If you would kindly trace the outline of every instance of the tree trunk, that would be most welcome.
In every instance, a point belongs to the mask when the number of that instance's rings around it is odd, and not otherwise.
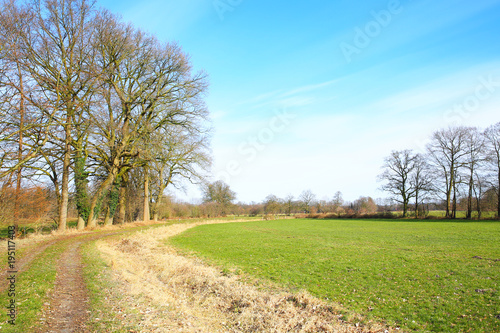
[[[120,182],[119,195],[119,206],[118,219],[117,223],[119,224],[123,224],[125,223],[126,215],[126,185],[124,180],[123,178],[121,184]]]
[[[451,204],[451,198],[452,186],[452,182],[450,181],[451,182],[447,182],[446,197],[446,213],[445,218],[450,218],[451,216],[450,212]]]
[[[450,176],[450,180],[447,186],[448,187],[446,193],[446,218],[451,218],[451,214],[450,210],[451,206],[451,197],[453,186],[452,176]]]
[[[74,174],[75,196],[76,206],[79,218],[79,224],[80,222],[80,217],[83,221],[83,228],[78,225],[79,231],[85,227],[85,223],[89,218],[90,212],[89,208],[88,189],[88,184],[87,175],[85,172],[85,159],[82,153],[83,148],[81,146],[81,142],[76,145],[76,149],[74,161]]]
[[[144,167],[144,202],[143,206],[144,210],[143,215],[143,221],[147,222],[150,221],[150,213],[149,202],[150,198],[149,197],[149,176],[148,169]]]
[[[64,157],[63,166],[63,171],[61,187],[61,200],[59,210],[59,224],[58,231],[66,231],[67,220],[68,200],[69,196],[68,192],[69,174],[68,176],[69,162],[69,158]]]
[[[108,202],[106,215],[107,221],[106,218],[104,224],[107,225],[112,225],[114,222],[114,218],[119,202],[119,190],[122,177],[118,176],[115,180],[109,193],[108,198]]]
[[[446,209],[446,213],[445,218],[449,218],[451,217],[450,214],[450,199],[451,201],[450,197],[451,197],[448,193],[447,196],[447,200]]]
[[[153,219],[156,223],[158,220],[158,208],[160,204],[162,196],[161,194],[154,198],[154,202],[151,203],[151,211],[153,215]],[[162,193],[161,191],[160,193]]]
[[[157,191],[158,195],[153,199],[155,199],[153,203],[152,204],[151,210],[153,214],[153,218],[156,223],[158,220],[158,208],[160,205],[163,197],[163,193],[166,187],[170,184],[172,177],[172,172],[170,172],[168,179],[165,181],[163,177],[164,170],[165,166],[163,165],[158,173],[159,175],[159,182]]]
[[[102,194],[107,190],[112,183],[115,178],[116,174],[116,170],[112,170],[112,171],[98,189],[96,193],[94,195],[91,202],[87,227],[90,228],[95,228],[97,225],[97,218],[96,213],[95,211],[98,203],[101,198]]]
[[[497,199],[497,219],[500,219],[500,169],[499,167],[498,182]]]
[[[419,204],[418,200],[419,194],[418,196],[418,191],[416,191],[415,196],[415,219],[418,219],[419,215]]]
[[[482,216],[481,203],[479,198],[475,199],[477,200],[477,206],[478,220],[481,220]]]
[[[85,227],[85,221],[83,217],[82,216],[78,216],[77,229],[78,230],[83,230]]]
[[[67,123],[65,127],[65,142],[63,162],[62,178],[61,187],[61,200],[59,210],[59,224],[58,231],[65,231],[67,226],[67,213],[68,209],[69,189],[69,181],[71,146],[71,129],[70,122],[72,117],[68,116]]]
[[[482,191],[482,185],[480,180],[478,178],[478,186],[474,187],[474,197],[476,201],[476,209],[478,216],[478,220],[481,220],[482,214],[481,207],[482,201],[481,203]]]
[[[161,198],[163,196],[158,196],[155,200],[155,201],[151,203],[151,211],[153,215],[153,219],[156,223],[158,220],[159,215],[158,212],[158,208],[160,204]]]
[[[467,210],[467,214],[466,218],[470,220],[471,218],[472,220],[472,214],[473,206],[472,202],[473,192],[473,181],[474,183],[473,176],[473,169],[471,172],[471,176],[469,182],[469,188],[468,199],[467,206],[468,204]]]
[[[155,223],[158,219],[158,202],[156,201],[151,203],[150,209],[153,216],[153,221],[155,221]]]
[[[106,211],[106,214],[104,220],[104,224],[105,226],[109,226],[113,224],[113,217],[110,217],[110,208],[108,204]]]
[[[456,189],[454,185],[453,192],[453,198],[452,215],[452,219],[456,219],[457,202],[456,199]]]

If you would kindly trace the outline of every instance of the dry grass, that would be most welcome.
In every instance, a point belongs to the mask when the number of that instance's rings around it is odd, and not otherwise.
[[[226,223],[219,221],[207,221],[198,223],[172,225],[135,233],[119,240],[115,239],[101,240],[97,242],[96,246],[113,270],[115,279],[119,282],[129,304],[110,304],[116,313],[122,313],[123,324],[138,327],[143,332],[170,332],[174,331],[191,332],[383,332],[387,329],[380,325],[361,326],[344,322],[338,306],[317,299],[304,292],[296,294],[279,291],[264,291],[252,285],[242,283],[237,276],[226,276],[215,268],[204,265],[201,261],[178,255],[174,249],[165,246],[163,240],[200,224],[215,223]]]
[[[20,247],[30,247],[42,242],[47,241],[54,240],[63,236],[79,235],[88,234],[92,232],[92,230],[87,229],[79,230],[75,228],[68,228],[64,231],[54,230],[49,234],[43,234],[39,232],[31,233],[24,237],[15,237],[16,244]],[[138,221],[136,222],[123,224],[121,225],[101,226],[97,228],[93,229],[93,231],[115,231],[120,230],[143,226],[158,224],[163,222],[156,222],[152,221],[148,222]],[[7,239],[0,239],[0,243],[7,242]]]
[[[29,250],[37,245],[45,242],[49,242],[58,238],[61,234],[55,232],[49,233],[51,234],[31,233],[25,237],[19,238],[17,236],[14,240],[16,244],[16,248],[19,250]],[[0,244],[6,247],[5,242],[6,244],[8,239],[1,239]]]

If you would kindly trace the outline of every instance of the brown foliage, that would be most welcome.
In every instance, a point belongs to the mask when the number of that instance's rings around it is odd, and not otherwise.
[[[9,186],[1,188],[0,192],[0,222],[7,223],[32,222],[36,222],[47,219],[54,203],[50,196],[49,191],[45,188],[37,186],[21,189],[17,194],[15,188]]]

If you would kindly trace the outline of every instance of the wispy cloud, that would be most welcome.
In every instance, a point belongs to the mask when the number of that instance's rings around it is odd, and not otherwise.
[[[462,102],[470,96],[474,96],[479,87],[486,81],[493,79],[497,84],[500,80],[500,63],[494,62],[475,66],[434,79],[414,87],[384,97],[370,104],[369,108],[376,111],[380,114],[397,115],[409,112],[417,112],[424,114],[438,113],[444,115],[449,109]],[[485,87],[479,89],[492,89],[495,87]],[[497,95],[500,95],[500,89],[497,88]],[[432,71],[432,68],[428,68],[427,71]]]
[[[330,86],[339,81],[338,79],[307,85],[289,90],[278,90],[262,94],[233,105],[232,108],[236,108],[245,107],[251,110],[266,108],[294,108],[307,106],[313,104],[318,101],[318,92]],[[336,98],[331,96],[327,99],[332,100],[330,99]]]
[[[308,85],[291,90],[280,95],[283,97],[285,97],[304,93],[309,92],[314,92],[323,88],[330,86],[335,83],[339,82],[339,79],[333,79],[335,80],[330,80],[325,82],[314,84]]]

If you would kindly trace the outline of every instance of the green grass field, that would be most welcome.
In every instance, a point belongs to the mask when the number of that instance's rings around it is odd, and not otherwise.
[[[293,290],[304,289],[319,297],[343,304],[347,314],[358,313],[369,319],[385,321],[389,325],[407,330],[442,332],[472,331],[477,332],[500,332],[500,222],[456,222],[436,221],[422,222],[385,220],[281,220],[277,221],[208,225],[196,227],[170,240],[170,243],[188,252],[192,251],[209,262],[227,270],[239,269],[250,276],[264,279]]]

